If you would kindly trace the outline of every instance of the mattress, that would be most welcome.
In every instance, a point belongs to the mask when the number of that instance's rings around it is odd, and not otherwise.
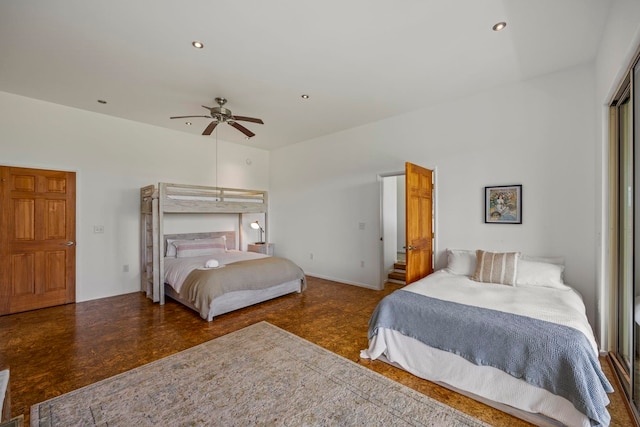
[[[233,250],[228,250],[225,252],[212,255],[185,258],[165,257],[164,262],[165,277],[164,282],[172,287],[176,292],[180,292],[182,284],[190,272],[196,269],[205,269],[206,262],[212,259],[217,260],[220,268],[227,264],[231,264],[236,262],[264,258],[268,256],[258,253]]]

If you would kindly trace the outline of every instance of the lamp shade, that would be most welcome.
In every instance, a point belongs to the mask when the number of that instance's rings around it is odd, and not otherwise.
[[[251,228],[254,229],[259,230],[260,234],[260,241],[255,243],[261,244],[264,243],[263,235],[264,231],[263,227],[261,226],[257,220],[251,223],[250,224]]]

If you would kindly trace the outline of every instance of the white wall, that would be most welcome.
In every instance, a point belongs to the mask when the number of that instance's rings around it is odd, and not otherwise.
[[[611,344],[610,339],[613,325],[608,324],[610,304],[607,260],[610,254],[608,246],[608,220],[607,216],[608,202],[607,194],[608,184],[608,109],[608,105],[630,64],[635,53],[640,46],[640,3],[636,0],[618,0],[613,2],[603,36],[601,40],[595,65],[596,73],[596,104],[598,109],[596,151],[596,162],[595,167],[598,184],[595,189],[598,206],[596,219],[597,241],[597,300],[599,340],[605,349],[610,349]]]
[[[4,165],[75,171],[77,175],[77,272],[76,282],[77,300],[81,301],[136,291],[140,289],[139,248],[139,187],[161,182],[219,186],[268,190],[269,152],[220,140],[218,144],[219,170],[216,178],[216,150],[215,137],[196,136],[0,92],[0,165]],[[181,229],[179,221],[171,222],[166,232],[209,231],[218,220],[225,227],[238,228],[236,216],[231,219],[219,217],[213,219],[205,217],[188,223],[192,229]],[[93,234],[93,225],[104,225],[105,234]],[[129,273],[122,272],[124,264],[129,265]],[[250,233],[247,218],[244,232]]]
[[[405,160],[429,168],[437,167],[437,231],[438,251],[436,267],[443,267],[443,250],[448,247],[496,250],[516,250],[533,255],[563,255],[566,259],[566,279],[584,295],[590,321],[595,321],[595,175],[596,109],[594,104],[595,82],[593,66],[585,65],[522,83],[507,85],[432,108],[389,119],[280,149],[271,153],[270,188],[273,236],[280,254],[298,262],[308,274],[371,287],[378,283],[380,255],[379,228],[379,196],[376,178],[379,173],[403,170]],[[483,186],[523,184],[523,225],[483,224]],[[358,222],[366,222],[366,230],[359,230]],[[365,268],[360,267],[361,260],[365,260]]]

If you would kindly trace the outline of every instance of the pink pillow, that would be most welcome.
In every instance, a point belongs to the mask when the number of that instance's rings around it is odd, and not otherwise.
[[[226,252],[226,241],[223,236],[211,239],[201,239],[178,243],[174,242],[176,249],[176,257],[179,258],[206,256]]]

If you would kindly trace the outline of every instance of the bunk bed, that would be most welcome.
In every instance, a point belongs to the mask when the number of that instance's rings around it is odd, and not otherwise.
[[[243,214],[262,214],[267,215],[268,199],[266,191],[160,183],[140,188],[141,214],[141,289],[152,301],[164,304],[166,295],[199,312],[202,317],[210,321],[214,316],[293,292],[301,292],[306,284],[303,271],[289,260],[252,253],[238,251],[242,246],[242,232],[236,235],[235,231],[214,231],[208,232],[164,235],[164,216],[172,214],[238,214],[238,230],[242,230]],[[215,258],[223,259],[219,267],[226,266],[223,273],[220,268],[208,268],[211,256],[187,258],[181,259],[188,267],[179,267],[181,277],[177,284],[172,280],[167,281],[167,275],[174,266],[176,255],[171,256],[170,252],[176,249],[176,241],[203,242],[209,239],[224,239],[224,252]],[[195,297],[179,291],[183,282],[191,285],[192,276],[198,276],[201,281],[224,281],[225,291],[215,293],[205,302],[195,302]],[[282,275],[274,277],[267,283],[262,279],[259,284],[245,284],[236,289],[229,289],[228,283],[232,281],[231,274],[251,276],[247,271],[260,268],[282,271]],[[272,266],[279,262],[277,269]],[[184,268],[190,269],[185,273]]]

